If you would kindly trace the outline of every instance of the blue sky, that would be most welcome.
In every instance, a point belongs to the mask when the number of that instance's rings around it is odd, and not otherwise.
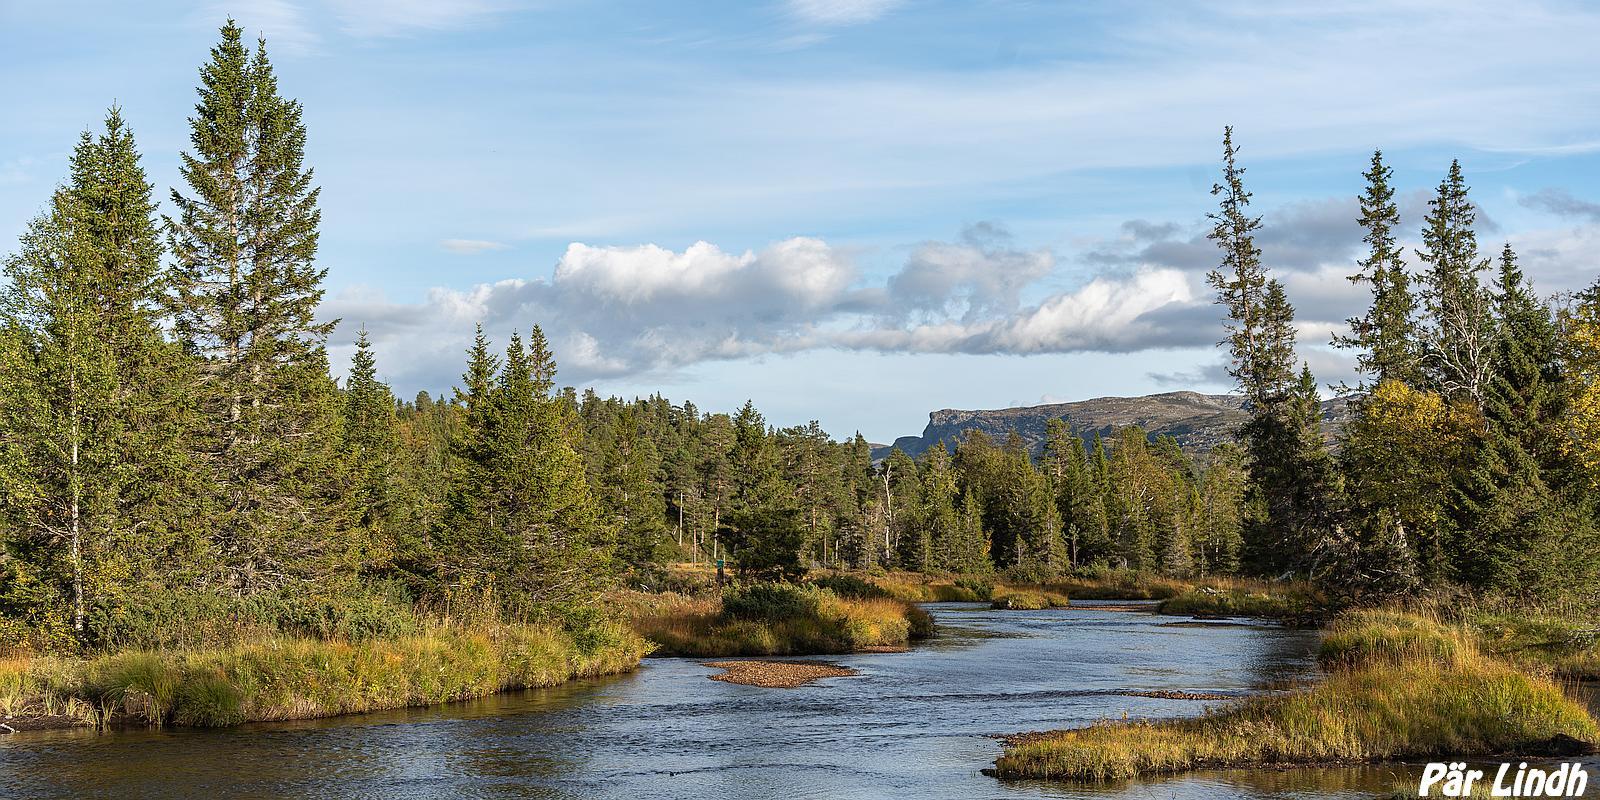
[[[1215,315],[1202,280],[1216,253],[1201,237],[1224,124],[1234,124],[1264,230],[1262,246],[1300,310],[1305,357],[1326,383],[1348,377],[1348,357],[1319,346],[1363,298],[1343,281],[1360,246],[1353,199],[1372,148],[1382,147],[1395,168],[1409,230],[1452,157],[1460,157],[1482,210],[1485,247],[1511,240],[1541,292],[1575,290],[1600,274],[1600,11],[1580,3],[1055,3],[1014,1],[760,0],[732,3],[296,0],[223,4],[0,3],[0,239],[11,243],[63,175],[69,146],[113,101],[122,104],[161,196],[175,184],[197,69],[227,14],[268,40],[284,92],[303,101],[324,212],[321,263],[330,269],[325,314],[343,319],[330,350],[341,373],[357,326],[373,332],[383,373],[403,394],[454,386],[474,321],[498,337],[540,322],[555,341],[564,381],[625,395],[654,392],[724,410],[752,397],[777,425],[817,419],[839,436],[858,429],[878,442],[919,431],[931,409],[996,407],[1176,389],[1222,390]]]

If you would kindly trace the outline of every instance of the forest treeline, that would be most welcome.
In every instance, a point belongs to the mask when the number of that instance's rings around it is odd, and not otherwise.
[[[6,260],[0,340],[0,645],[55,649],[155,646],[207,618],[246,618],[300,633],[382,635],[396,609],[492,608],[497,614],[581,624],[597,616],[597,593],[620,582],[656,588],[666,562],[724,560],[743,578],[792,579],[811,567],[882,568],[1044,580],[1084,567],[1114,567],[1175,576],[1298,575],[1364,596],[1455,589],[1547,597],[1594,592],[1600,487],[1600,286],[1557,301],[1534,294],[1508,245],[1494,260],[1479,253],[1464,176],[1453,164],[1430,206],[1414,275],[1395,238],[1400,223],[1382,154],[1374,154],[1360,208],[1370,250],[1351,278],[1371,287],[1372,305],[1336,343],[1356,350],[1364,382],[1351,388],[1355,417],[1332,448],[1320,427],[1317,382],[1296,356],[1292,306],[1252,240],[1257,229],[1229,130],[1214,230],[1222,261],[1210,279],[1231,319],[1225,344],[1251,416],[1235,444],[1198,455],[1132,427],[1103,440],[1054,422],[1041,452],[974,432],[914,460],[897,451],[877,463],[861,435],[840,442],[815,424],[776,429],[750,404],[728,415],[655,396],[627,401],[556,386],[556,358],[535,320],[497,347],[480,326],[452,396],[397,399],[384,383],[364,329],[343,386],[331,378],[325,344],[336,323],[316,317],[326,271],[316,265],[320,218],[300,104],[281,95],[263,41],[250,48],[230,21],[201,71],[190,141],[164,216],[118,109],[76,143],[67,177]]]

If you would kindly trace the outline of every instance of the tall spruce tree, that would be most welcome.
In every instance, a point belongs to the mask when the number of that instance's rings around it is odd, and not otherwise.
[[[1275,321],[1267,319],[1268,271],[1261,261],[1261,250],[1255,245],[1254,234],[1261,226],[1261,218],[1249,215],[1250,194],[1243,185],[1244,168],[1237,163],[1237,149],[1232,140],[1232,126],[1227,126],[1224,133],[1223,150],[1224,173],[1222,182],[1213,186],[1212,195],[1220,197],[1218,210],[1207,215],[1214,225],[1208,236],[1222,251],[1221,265],[1207,274],[1208,283],[1217,293],[1217,302],[1228,311],[1226,344],[1231,356],[1228,369],[1253,407],[1268,406],[1293,380],[1293,358],[1285,360],[1268,335],[1281,329],[1274,326]]]
[[[340,497],[337,457],[339,410],[336,389],[328,374],[324,341],[335,324],[314,318],[326,271],[315,264],[320,216],[311,170],[303,165],[306,134],[299,103],[281,97],[263,39],[252,53],[241,43],[242,30],[229,20],[201,73],[200,99],[190,120],[192,151],[182,154],[180,171],[189,191],[172,190],[172,202],[179,215],[166,221],[175,272],[177,331],[188,350],[202,360],[197,392],[203,417],[195,438],[197,455],[210,467],[214,502],[212,532],[222,585],[246,594],[319,577],[347,564],[353,554]]]
[[[1425,249],[1417,252],[1425,267],[1423,278],[1426,319],[1424,330],[1423,366],[1429,387],[1454,400],[1465,400],[1482,405],[1484,387],[1490,381],[1495,333],[1490,294],[1480,283],[1479,273],[1488,268],[1489,260],[1480,257],[1475,233],[1476,211],[1458,161],[1453,161],[1446,177],[1439,185],[1424,221],[1422,236]]]
[[[1269,277],[1253,239],[1261,220],[1246,213],[1250,196],[1242,182],[1244,169],[1238,165],[1230,127],[1224,132],[1224,180],[1212,189],[1220,197],[1219,210],[1209,216],[1216,223],[1210,236],[1222,251],[1222,264],[1207,277],[1217,293],[1216,302],[1228,310],[1229,371],[1246,399],[1250,419],[1240,432],[1248,455],[1250,490],[1247,504],[1252,511],[1245,538],[1246,551],[1256,570],[1277,573],[1311,570],[1324,546],[1331,522],[1328,515],[1331,499],[1322,495],[1333,487],[1324,446],[1312,415],[1317,394],[1308,372],[1297,375],[1295,313],[1280,282]]]
[[[1383,163],[1381,151],[1375,151],[1366,177],[1367,187],[1359,199],[1361,215],[1358,221],[1365,231],[1363,240],[1369,245],[1368,255],[1358,262],[1358,271],[1348,278],[1353,283],[1370,285],[1371,303],[1363,316],[1346,320],[1351,333],[1334,336],[1334,346],[1357,349],[1357,370],[1370,377],[1374,385],[1385,380],[1397,380],[1414,385],[1420,377],[1415,316],[1416,306],[1402,252],[1396,241],[1400,220],[1393,189],[1388,183],[1394,171]]]
[[[72,155],[70,179],[23,237],[20,252],[4,263],[9,284],[0,305],[8,377],[0,391],[0,440],[8,478],[0,482],[0,527],[13,530],[4,540],[5,589],[0,589],[0,611],[27,616],[44,632],[63,622],[80,641],[106,635],[121,605],[159,590],[161,578],[175,571],[161,558],[188,527],[176,498],[188,489],[181,440],[185,420],[183,398],[175,389],[185,373],[179,353],[163,339],[157,314],[164,286],[151,192],[134,140],[116,108],[110,109],[101,134],[84,133]]]

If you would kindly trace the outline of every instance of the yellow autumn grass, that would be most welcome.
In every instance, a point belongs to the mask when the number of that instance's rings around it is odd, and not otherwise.
[[[643,640],[616,622],[578,640],[557,626],[529,624],[488,624],[468,628],[440,626],[399,638],[358,642],[282,637],[200,650],[126,652],[83,659],[37,656],[0,660],[0,713],[11,716],[64,716],[92,724],[120,714],[151,724],[218,726],[250,721],[301,719],[470,699],[504,691],[553,685],[574,678],[617,673],[634,669],[649,647]]]
[[[1001,777],[1056,778],[1101,781],[1206,768],[1485,755],[1525,751],[1561,733],[1587,742],[1600,738],[1600,725],[1549,678],[1524,673],[1502,659],[1484,653],[1466,630],[1425,616],[1393,611],[1362,611],[1341,617],[1331,628],[1321,659],[1333,668],[1325,682],[1282,694],[1250,699],[1218,708],[1198,718],[1155,722],[1110,722],[1018,740],[995,764]]]

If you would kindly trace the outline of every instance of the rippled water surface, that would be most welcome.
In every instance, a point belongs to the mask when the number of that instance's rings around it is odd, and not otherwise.
[[[160,798],[390,798],[1003,798],[1026,797],[1227,798],[1369,798],[1418,770],[1401,767],[1209,773],[1119,786],[1002,783],[980,773],[1001,751],[992,735],[1081,725],[1103,718],[1174,716],[1199,713],[1205,703],[1124,696],[1117,692],[1166,689],[1242,694],[1272,682],[1311,672],[1318,634],[1269,626],[1181,624],[1170,617],[1079,608],[1029,612],[989,611],[959,604],[934,604],[942,637],[909,653],[831,657],[861,674],[791,690],[760,689],[707,680],[717,671],[690,660],[650,659],[634,674],[452,705],[304,722],[250,725],[226,730],[36,733],[0,738],[0,796],[9,797]]]

